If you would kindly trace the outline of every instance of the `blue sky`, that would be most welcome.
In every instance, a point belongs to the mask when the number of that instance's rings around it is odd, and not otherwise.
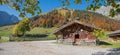
[[[40,2],[40,4],[39,5],[42,10],[42,13],[46,12],[50,12],[49,11],[54,9],[57,8],[61,8],[62,7],[62,3],[58,0],[39,0]],[[71,6],[65,6],[70,9],[74,9],[85,10],[86,8],[91,2],[88,4],[84,1],[86,0],[81,0],[83,1],[82,4],[77,5],[73,3],[73,0],[69,0],[71,4],[69,5]],[[6,5],[0,5],[0,11],[5,11],[11,15],[15,15],[16,16],[20,19],[21,18],[17,16],[19,16],[19,12],[18,12],[14,9],[9,7]],[[29,17],[31,17],[30,14]]]

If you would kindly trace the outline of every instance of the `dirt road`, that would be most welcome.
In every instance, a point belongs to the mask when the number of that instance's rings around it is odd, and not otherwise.
[[[55,41],[31,41],[29,42],[14,42],[0,43],[0,55],[92,55],[94,53],[99,52],[103,51],[101,52],[106,52],[107,50],[107,48],[92,47],[86,46],[75,46],[69,45],[57,44],[51,43]]]

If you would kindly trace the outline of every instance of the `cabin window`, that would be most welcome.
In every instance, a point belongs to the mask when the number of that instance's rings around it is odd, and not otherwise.
[[[80,32],[81,30],[81,32],[85,30],[81,29]]]
[[[79,34],[75,34],[75,38],[78,39],[79,38]]]

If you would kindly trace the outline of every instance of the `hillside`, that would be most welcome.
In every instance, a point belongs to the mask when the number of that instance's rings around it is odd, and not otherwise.
[[[59,9],[55,9],[47,13],[42,14],[35,17],[32,17],[31,20],[32,20],[31,25],[33,27],[39,26],[42,27],[59,27],[63,25],[72,20],[76,19],[80,21],[80,22],[84,22],[95,26],[101,28],[102,28],[109,31],[113,31],[119,29],[120,29],[119,25],[120,27],[120,21],[118,20],[111,19],[101,14],[100,14],[93,12],[86,11],[76,10],[72,10],[65,8],[57,8]]]
[[[52,40],[50,39],[55,39],[55,35],[52,34],[50,34],[58,28],[52,27],[54,28],[47,28],[35,27],[34,29],[30,29],[32,30],[27,32],[26,33],[24,37],[19,37],[21,38],[16,39],[16,41],[24,41],[22,40],[26,41],[37,40],[50,40],[48,39]],[[8,25],[6,26],[1,26],[0,29],[0,37],[4,37],[8,38],[12,35],[13,29],[15,25]],[[1,39],[0,41],[1,43]]]

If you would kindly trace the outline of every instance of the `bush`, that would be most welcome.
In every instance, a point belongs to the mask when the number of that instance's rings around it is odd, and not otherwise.
[[[99,39],[107,39],[108,37],[106,31],[102,29],[103,30],[94,30],[93,35],[94,35]]]
[[[13,35],[19,37],[23,36],[24,35],[26,31],[30,31],[29,19],[27,18],[24,19],[17,24],[15,26],[13,31]]]

